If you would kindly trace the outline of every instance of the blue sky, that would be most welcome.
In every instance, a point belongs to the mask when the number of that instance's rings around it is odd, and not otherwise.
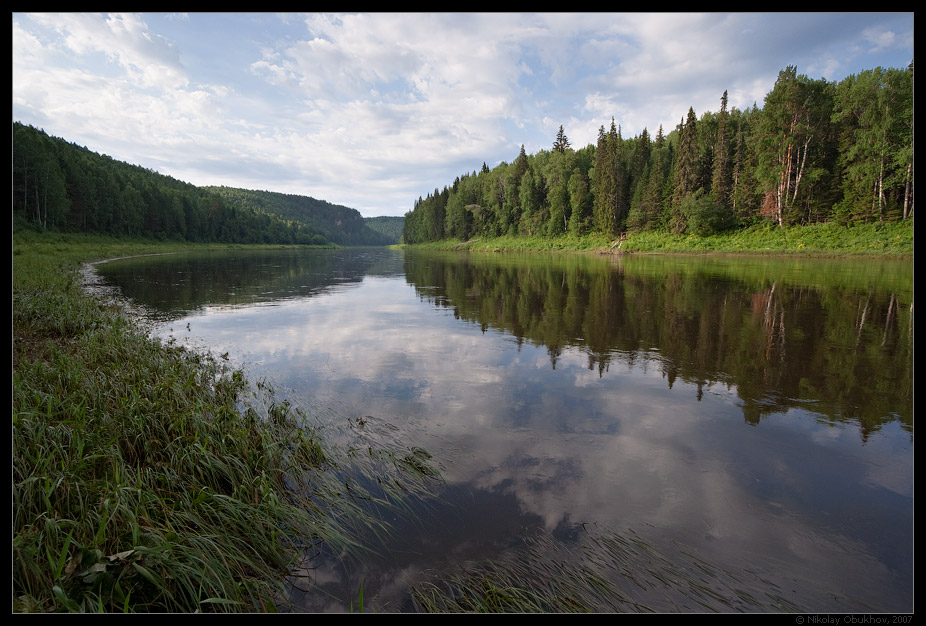
[[[698,116],[719,109],[722,92],[728,90],[730,105],[741,109],[762,103],[781,69],[794,64],[802,74],[831,81],[874,67],[906,67],[913,59],[913,12],[909,13],[576,13],[377,13],[363,14],[189,13],[105,14],[71,13],[13,13],[13,119],[97,151],[199,185],[222,185],[306,195],[358,209],[365,216],[405,214],[419,197],[451,183],[456,176],[516,158],[522,143],[529,153],[550,148],[561,123],[574,148],[595,142],[598,128],[615,118],[625,137],[674,128],[692,106]]]

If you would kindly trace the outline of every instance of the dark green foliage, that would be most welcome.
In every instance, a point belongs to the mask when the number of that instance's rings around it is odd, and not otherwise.
[[[722,95],[720,111],[697,118],[691,108],[676,130],[665,136],[661,127],[654,141],[645,128],[638,137],[624,139],[613,118],[609,131],[601,125],[597,144],[573,151],[561,126],[552,150],[527,156],[523,146],[515,162],[463,176],[452,186],[418,201],[405,220],[404,243],[415,244],[450,238],[579,236],[591,232],[610,237],[626,230],[710,234],[767,221],[784,226],[830,222],[897,221],[913,216],[912,66],[906,69],[876,70],[849,77],[837,84],[800,75],[793,66],[782,71],[763,108],[728,109],[726,92]]]
[[[728,95],[726,90],[721,99],[721,109],[717,116],[717,130],[714,142],[713,157],[713,167],[711,183],[711,189],[715,202],[724,206],[731,206],[731,188],[733,176],[729,135],[730,127],[730,117],[727,109]]]
[[[399,243],[402,236],[404,225],[404,217],[384,216],[376,217],[364,218],[366,225],[371,229],[389,238],[390,243],[394,244]]]
[[[228,205],[244,210],[267,214],[283,220],[306,225],[333,243],[349,246],[370,245],[377,246],[395,243],[388,237],[368,227],[359,211],[340,205],[336,205],[310,197],[266,191],[249,190],[226,187],[207,187],[205,189],[223,199]]]
[[[403,231],[403,241],[410,244],[442,240],[444,236],[445,209],[449,190],[445,187],[442,193],[437,189],[425,199],[418,199],[413,210],[405,215]]]
[[[839,157],[843,177],[842,182],[843,200],[835,207],[839,221],[878,220],[905,218],[912,212],[913,90],[913,70],[885,69],[879,68],[848,77],[836,87],[834,120],[840,124]]]
[[[596,231],[611,235],[615,233],[617,228],[615,210],[617,199],[618,182],[616,178],[617,169],[616,138],[616,130],[613,139],[601,126],[599,130],[596,152],[595,177],[594,176],[593,225]],[[612,118],[612,129],[615,123]]]
[[[212,192],[141,167],[117,161],[61,139],[50,137],[40,130],[14,122],[13,129],[13,213],[15,226],[66,232],[91,232],[117,236],[140,237],[196,242],[300,244],[327,244],[328,240],[320,231],[305,223],[246,207],[236,207]]]
[[[580,235],[588,231],[591,225],[592,197],[587,171],[583,172],[580,166],[575,166],[568,180],[569,204],[569,232]]]
[[[565,153],[567,149],[569,149],[571,144],[570,143],[567,136],[565,134],[564,129],[561,124],[555,141],[553,145],[553,150],[561,153]]]
[[[699,152],[697,119],[693,109],[689,108],[687,119],[679,127],[678,132],[679,136],[677,156],[674,168],[672,202],[668,223],[672,232],[677,233],[683,232],[686,226],[686,217],[682,210],[682,204],[688,197],[701,187],[702,179],[701,160]]]
[[[707,236],[717,234],[734,227],[735,223],[732,211],[726,206],[714,200],[711,194],[704,193],[702,188],[684,197],[679,208],[680,215],[684,218],[685,222],[684,232],[690,233],[700,236]]]

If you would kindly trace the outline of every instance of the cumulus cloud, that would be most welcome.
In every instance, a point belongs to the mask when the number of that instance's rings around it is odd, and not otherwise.
[[[30,16],[37,24],[52,28],[63,37],[63,46],[70,52],[82,57],[98,52],[120,65],[129,79],[144,87],[175,88],[185,86],[188,81],[175,46],[167,38],[151,32],[140,16],[129,14],[112,14],[105,16],[76,13],[43,13]]]
[[[416,198],[451,183],[458,175],[515,158],[522,143],[529,152],[549,148],[561,123],[576,148],[596,141],[598,128],[614,117],[626,138],[647,129],[653,136],[661,123],[668,134],[692,106],[698,115],[718,109],[721,94],[727,89],[732,107],[760,106],[781,68],[795,63],[801,72],[830,79],[879,65],[904,67],[912,56],[912,14],[628,14],[418,13],[334,14],[13,14],[14,117],[115,157],[151,167],[195,184],[231,184],[309,195],[361,209],[366,215],[403,214]]]
[[[866,51],[869,53],[875,53],[880,50],[887,49],[894,47],[898,44],[900,39],[894,31],[880,27],[874,27],[863,30],[863,37],[870,43],[870,48]]]

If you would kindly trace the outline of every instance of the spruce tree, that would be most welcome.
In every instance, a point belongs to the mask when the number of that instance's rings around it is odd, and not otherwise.
[[[673,180],[673,189],[670,214],[670,227],[673,232],[680,233],[685,230],[687,223],[687,217],[683,214],[682,207],[688,197],[700,188],[701,172],[701,163],[699,147],[697,141],[697,120],[693,108],[690,107],[686,120],[679,125],[679,133],[678,150],[675,161],[675,170]]]
[[[630,204],[629,193],[629,182],[628,169],[625,162],[622,136],[620,127],[615,125],[613,117],[609,134],[609,141],[612,145],[612,174],[614,182],[613,215],[613,221],[611,225],[611,233],[616,234],[621,231],[625,223]]]
[[[614,175],[614,148],[615,144],[601,126],[599,132],[596,155],[595,178],[594,184],[595,194],[593,208],[593,220],[594,228],[602,233],[611,234],[615,231],[614,209],[616,196],[616,181]]]
[[[687,195],[693,192],[699,187],[700,173],[700,161],[699,148],[697,144],[697,120],[693,108],[689,108],[687,120],[682,123],[680,128],[674,180],[673,200],[674,204],[680,204],[682,199]]]
[[[570,147],[570,143],[567,137],[564,132],[564,129],[562,125],[560,125],[559,130],[557,134],[556,139],[553,145],[553,150],[558,152],[563,153]]]
[[[732,181],[732,161],[730,157],[730,152],[728,136],[729,114],[727,110],[728,94],[725,90],[721,99],[721,109],[717,117],[718,125],[714,154],[713,168],[711,185],[712,195],[716,203],[725,207],[730,206],[731,187]]]

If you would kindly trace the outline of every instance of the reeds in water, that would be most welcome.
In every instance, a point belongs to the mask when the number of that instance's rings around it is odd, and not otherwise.
[[[398,503],[401,490],[422,486],[434,476],[423,456],[400,446],[346,450],[327,442],[321,426],[289,405],[272,401],[247,409],[240,402],[248,385],[241,373],[208,356],[152,340],[117,310],[86,296],[76,283],[76,260],[90,253],[83,250],[51,260],[37,250],[20,249],[14,270],[13,485],[13,604],[16,611],[180,612],[277,610],[285,595],[285,576],[321,543],[337,549],[361,547],[369,532],[385,532],[384,522],[368,513],[367,501]],[[354,476],[374,476],[372,491],[361,488]]]
[[[756,573],[711,565],[688,549],[677,549],[671,558],[661,554],[633,531],[621,533],[595,527],[582,527],[577,542],[566,544],[543,532],[527,539],[523,546],[497,559],[476,563],[465,563],[455,572],[435,572],[433,580],[417,584],[412,590],[414,609],[425,612],[528,613],[614,613],[795,612],[799,608],[784,598],[787,593]]]

